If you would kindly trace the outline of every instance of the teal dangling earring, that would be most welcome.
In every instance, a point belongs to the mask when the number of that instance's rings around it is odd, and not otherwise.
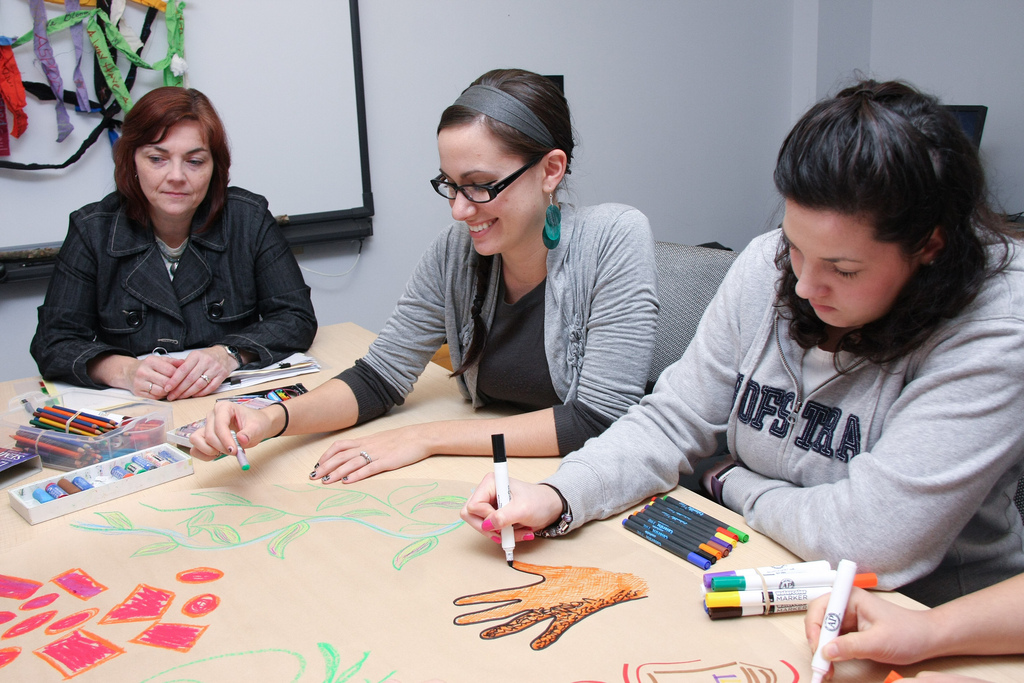
[[[545,247],[551,250],[557,247],[560,239],[561,217],[561,212],[559,207],[553,200],[553,195],[549,192],[549,199],[550,203],[546,210],[545,223],[542,235],[542,239]]]

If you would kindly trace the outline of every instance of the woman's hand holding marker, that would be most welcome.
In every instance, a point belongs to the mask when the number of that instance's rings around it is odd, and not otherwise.
[[[467,501],[460,514],[461,518],[480,533],[500,543],[500,530],[508,526],[514,527],[516,542],[534,539],[533,529],[545,529],[559,519],[562,511],[562,501],[552,487],[538,484],[531,484],[514,479],[508,480],[512,496],[508,505],[498,508],[494,475],[489,473],[484,478]]]
[[[254,410],[230,401],[217,402],[214,409],[207,418],[204,428],[192,433],[188,438],[192,444],[191,455],[200,460],[213,461],[223,454],[236,455],[236,445],[242,448],[248,448],[276,434],[275,427],[276,421],[283,421],[283,411],[270,406],[263,410]]]

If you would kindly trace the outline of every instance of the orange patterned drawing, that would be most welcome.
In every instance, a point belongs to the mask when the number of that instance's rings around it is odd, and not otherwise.
[[[208,626],[196,626],[185,624],[158,622],[148,628],[130,642],[184,652],[188,652],[196,643]]]
[[[192,584],[201,583],[206,583],[218,580],[224,576],[224,572],[217,569],[205,567],[199,567],[180,572],[175,576],[179,582]]]
[[[783,660],[767,665],[736,661],[710,665],[699,659],[689,661],[658,663],[645,663],[636,667],[635,676],[630,678],[628,664],[623,667],[623,683],[797,683],[800,679],[799,673],[793,665]]]
[[[543,621],[552,620],[544,632],[530,643],[532,650],[541,650],[553,644],[567,630],[578,622],[602,609],[624,602],[646,597],[648,588],[646,581],[632,574],[611,572],[596,568],[584,567],[550,567],[514,562],[513,567],[522,572],[539,576],[542,580],[529,585],[460,597],[453,602],[458,606],[492,603],[504,603],[458,617],[453,621],[457,626],[507,619],[505,623],[483,630],[480,635],[482,639],[489,640],[517,633]]]
[[[99,613],[99,608],[90,608],[70,615],[52,623],[46,628],[45,633],[49,635],[54,635],[77,627],[84,623]]]
[[[115,657],[124,654],[125,650],[105,639],[83,630],[76,630],[65,637],[36,649],[34,653],[55,668],[66,678],[71,678]]]
[[[181,611],[185,616],[196,618],[207,615],[213,611],[219,606],[220,598],[216,595],[207,593],[193,597],[184,604]]]
[[[162,617],[169,607],[175,595],[173,592],[168,591],[143,584],[139,584],[126,599],[111,609],[98,623],[102,624],[128,622],[156,619]]]
[[[50,580],[72,595],[82,600],[87,600],[108,589],[97,582],[83,570],[77,568],[66,571]]]

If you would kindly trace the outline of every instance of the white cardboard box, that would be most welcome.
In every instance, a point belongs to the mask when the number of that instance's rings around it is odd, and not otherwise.
[[[36,524],[124,496],[175,479],[193,474],[194,470],[191,457],[167,443],[65,473],[59,476],[8,489],[10,505],[30,524]],[[64,479],[72,480],[79,475],[92,484],[92,488],[42,503],[33,497],[33,491]],[[124,467],[134,456],[152,454],[170,460],[168,464],[118,480],[111,472],[114,466]]]

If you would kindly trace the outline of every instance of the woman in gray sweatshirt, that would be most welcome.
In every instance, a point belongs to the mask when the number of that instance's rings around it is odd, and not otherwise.
[[[864,81],[814,106],[795,126],[780,150],[774,179],[787,207],[781,228],[755,239],[735,262],[682,358],[664,372],[652,393],[601,436],[567,457],[545,485],[514,484],[512,504],[495,512],[492,482],[480,485],[462,516],[477,528],[516,525],[526,533],[562,533],[591,519],[608,517],[653,494],[669,490],[715,449],[716,436],[724,432],[732,458],[704,477],[713,498],[745,516],[747,523],[807,560],[848,558],[878,575],[880,587],[900,590],[931,606],[1024,572],[1024,532],[1011,497],[1024,464],[1024,265],[1019,247],[988,208],[979,156],[954,119],[937,101],[902,83]]]
[[[500,419],[433,422],[335,442],[316,463],[310,476],[326,484],[355,481],[438,454],[490,455],[492,433],[504,433],[508,455],[548,456],[569,453],[606,428],[642,397],[652,356],[657,309],[653,238],[646,216],[633,208],[617,204],[577,207],[556,201],[555,195],[569,169],[574,145],[569,109],[564,96],[551,80],[527,71],[508,69],[485,73],[444,112],[437,130],[441,172],[430,181],[435,191],[450,202],[454,222],[433,241],[419,263],[395,309],[364,359],[308,394],[257,412],[223,401],[207,419],[206,430],[193,435],[193,454],[207,459],[235,449],[229,429],[235,428],[242,448],[271,436],[337,430],[372,419],[401,403],[436,350],[447,340],[460,391],[475,406],[501,402],[519,408],[522,413]]]

